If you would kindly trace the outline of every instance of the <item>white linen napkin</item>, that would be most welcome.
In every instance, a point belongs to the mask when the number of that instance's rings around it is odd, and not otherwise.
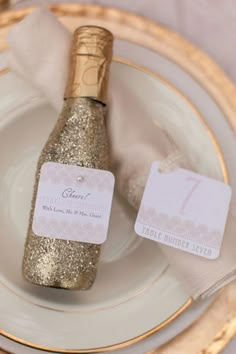
[[[9,66],[20,75],[23,76],[37,88],[59,112],[62,107],[64,90],[67,77],[68,63],[71,35],[46,8],[39,8],[11,29],[8,40],[10,46],[9,61]],[[164,169],[170,155],[176,159],[172,167],[177,163],[185,167],[189,164],[182,160],[174,143],[169,139],[168,135],[156,126],[151,120],[144,120],[136,116],[135,123],[132,117],[132,103],[130,106],[124,108],[124,112],[120,112],[120,120],[113,120],[109,116],[109,130],[114,169],[116,176],[116,181],[119,189],[133,207],[137,209],[139,205],[151,163],[155,160],[164,160]],[[208,296],[236,278],[236,222],[230,214],[227,224],[220,256],[217,260],[209,260],[160,244],[160,247],[171,265],[191,296],[195,299]],[[125,130],[129,134],[122,134]]]

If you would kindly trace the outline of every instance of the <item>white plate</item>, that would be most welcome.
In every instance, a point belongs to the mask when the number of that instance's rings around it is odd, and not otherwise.
[[[146,336],[165,326],[186,308],[191,300],[172,272],[159,250],[157,244],[147,240],[140,241],[134,234],[133,225],[135,214],[117,194],[112,212],[109,240],[104,248],[102,260],[94,287],[89,292],[76,292],[36,287],[25,282],[21,276],[21,262],[33,183],[35,166],[40,150],[56,120],[57,115],[33,88],[12,73],[8,73],[0,78],[1,113],[0,130],[0,148],[4,153],[1,158],[0,171],[1,242],[0,259],[0,327],[4,334],[23,343],[32,344],[36,347],[61,351],[93,351],[120,348]],[[129,104],[129,96],[122,95],[123,87],[133,96],[133,115],[143,109],[143,119],[152,119],[164,127],[174,138],[176,142],[186,153],[197,171],[222,179],[225,172],[219,148],[197,111],[183,96],[161,79],[150,75],[126,64],[113,63],[111,73],[111,88],[113,107],[112,112],[118,120],[121,107]],[[207,157],[202,155],[202,143],[208,151]],[[171,335],[177,334],[180,328],[176,328]]]

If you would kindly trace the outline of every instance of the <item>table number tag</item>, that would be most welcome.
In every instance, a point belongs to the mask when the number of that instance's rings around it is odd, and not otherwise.
[[[138,235],[167,245],[205,258],[214,259],[219,256],[222,241],[232,192],[231,187],[223,183],[208,177],[180,168],[168,173],[163,173],[159,172],[159,168],[160,162],[156,161],[152,165],[135,224],[135,230]]]
[[[114,185],[114,177],[112,173],[108,171],[87,168],[51,162],[47,162],[42,165],[36,200],[32,227],[36,236],[47,236],[47,237],[98,244],[105,242],[107,236]]]

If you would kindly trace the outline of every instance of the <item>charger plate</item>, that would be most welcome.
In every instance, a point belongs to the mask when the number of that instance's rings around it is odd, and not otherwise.
[[[235,128],[235,87],[224,75],[217,66],[202,53],[176,34],[150,21],[134,15],[114,9],[93,6],[74,4],[51,5],[52,10],[57,14],[62,22],[71,30],[80,24],[91,23],[108,27],[119,38],[116,42],[115,53],[128,59],[132,59],[145,66],[161,73],[190,97],[193,102],[199,107],[220,142],[226,160],[228,164],[229,172],[231,178],[236,175],[232,165],[233,157],[232,152],[235,142],[232,128]],[[155,353],[160,353],[168,348],[169,352],[177,353],[176,348],[181,348],[181,353],[193,352],[193,348],[198,352],[212,339],[213,343],[207,353],[216,353],[224,347],[234,331],[234,319],[226,326],[224,331],[220,334],[220,340],[214,341],[214,336],[218,330],[219,331],[225,320],[231,317],[236,307],[232,300],[235,295],[235,286],[233,283],[219,295],[215,302],[202,318],[197,322],[198,338],[194,347],[192,336],[194,332],[194,326],[162,349],[158,349]],[[5,36],[11,25],[19,20],[33,9],[24,9],[1,14],[0,19],[0,39],[1,49],[6,49]],[[177,315],[184,310],[191,301],[187,300],[177,311]],[[204,329],[207,322],[211,329],[206,333]],[[225,175],[225,166],[221,172]],[[146,336],[142,335],[137,339],[142,339]],[[14,336],[9,337],[17,340]],[[171,112],[167,110],[166,115]],[[146,344],[146,348],[151,347]],[[149,330],[148,334],[153,333]],[[222,166],[222,158],[220,158]]]

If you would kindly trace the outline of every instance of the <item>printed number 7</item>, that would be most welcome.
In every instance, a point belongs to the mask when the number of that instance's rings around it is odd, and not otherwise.
[[[198,179],[193,177],[189,177],[185,180],[188,182],[190,181],[193,182],[192,188],[190,190],[186,196],[183,202],[180,210],[180,214],[184,214],[186,207],[193,194],[197,189],[198,188],[200,183],[201,183],[201,180]]]

